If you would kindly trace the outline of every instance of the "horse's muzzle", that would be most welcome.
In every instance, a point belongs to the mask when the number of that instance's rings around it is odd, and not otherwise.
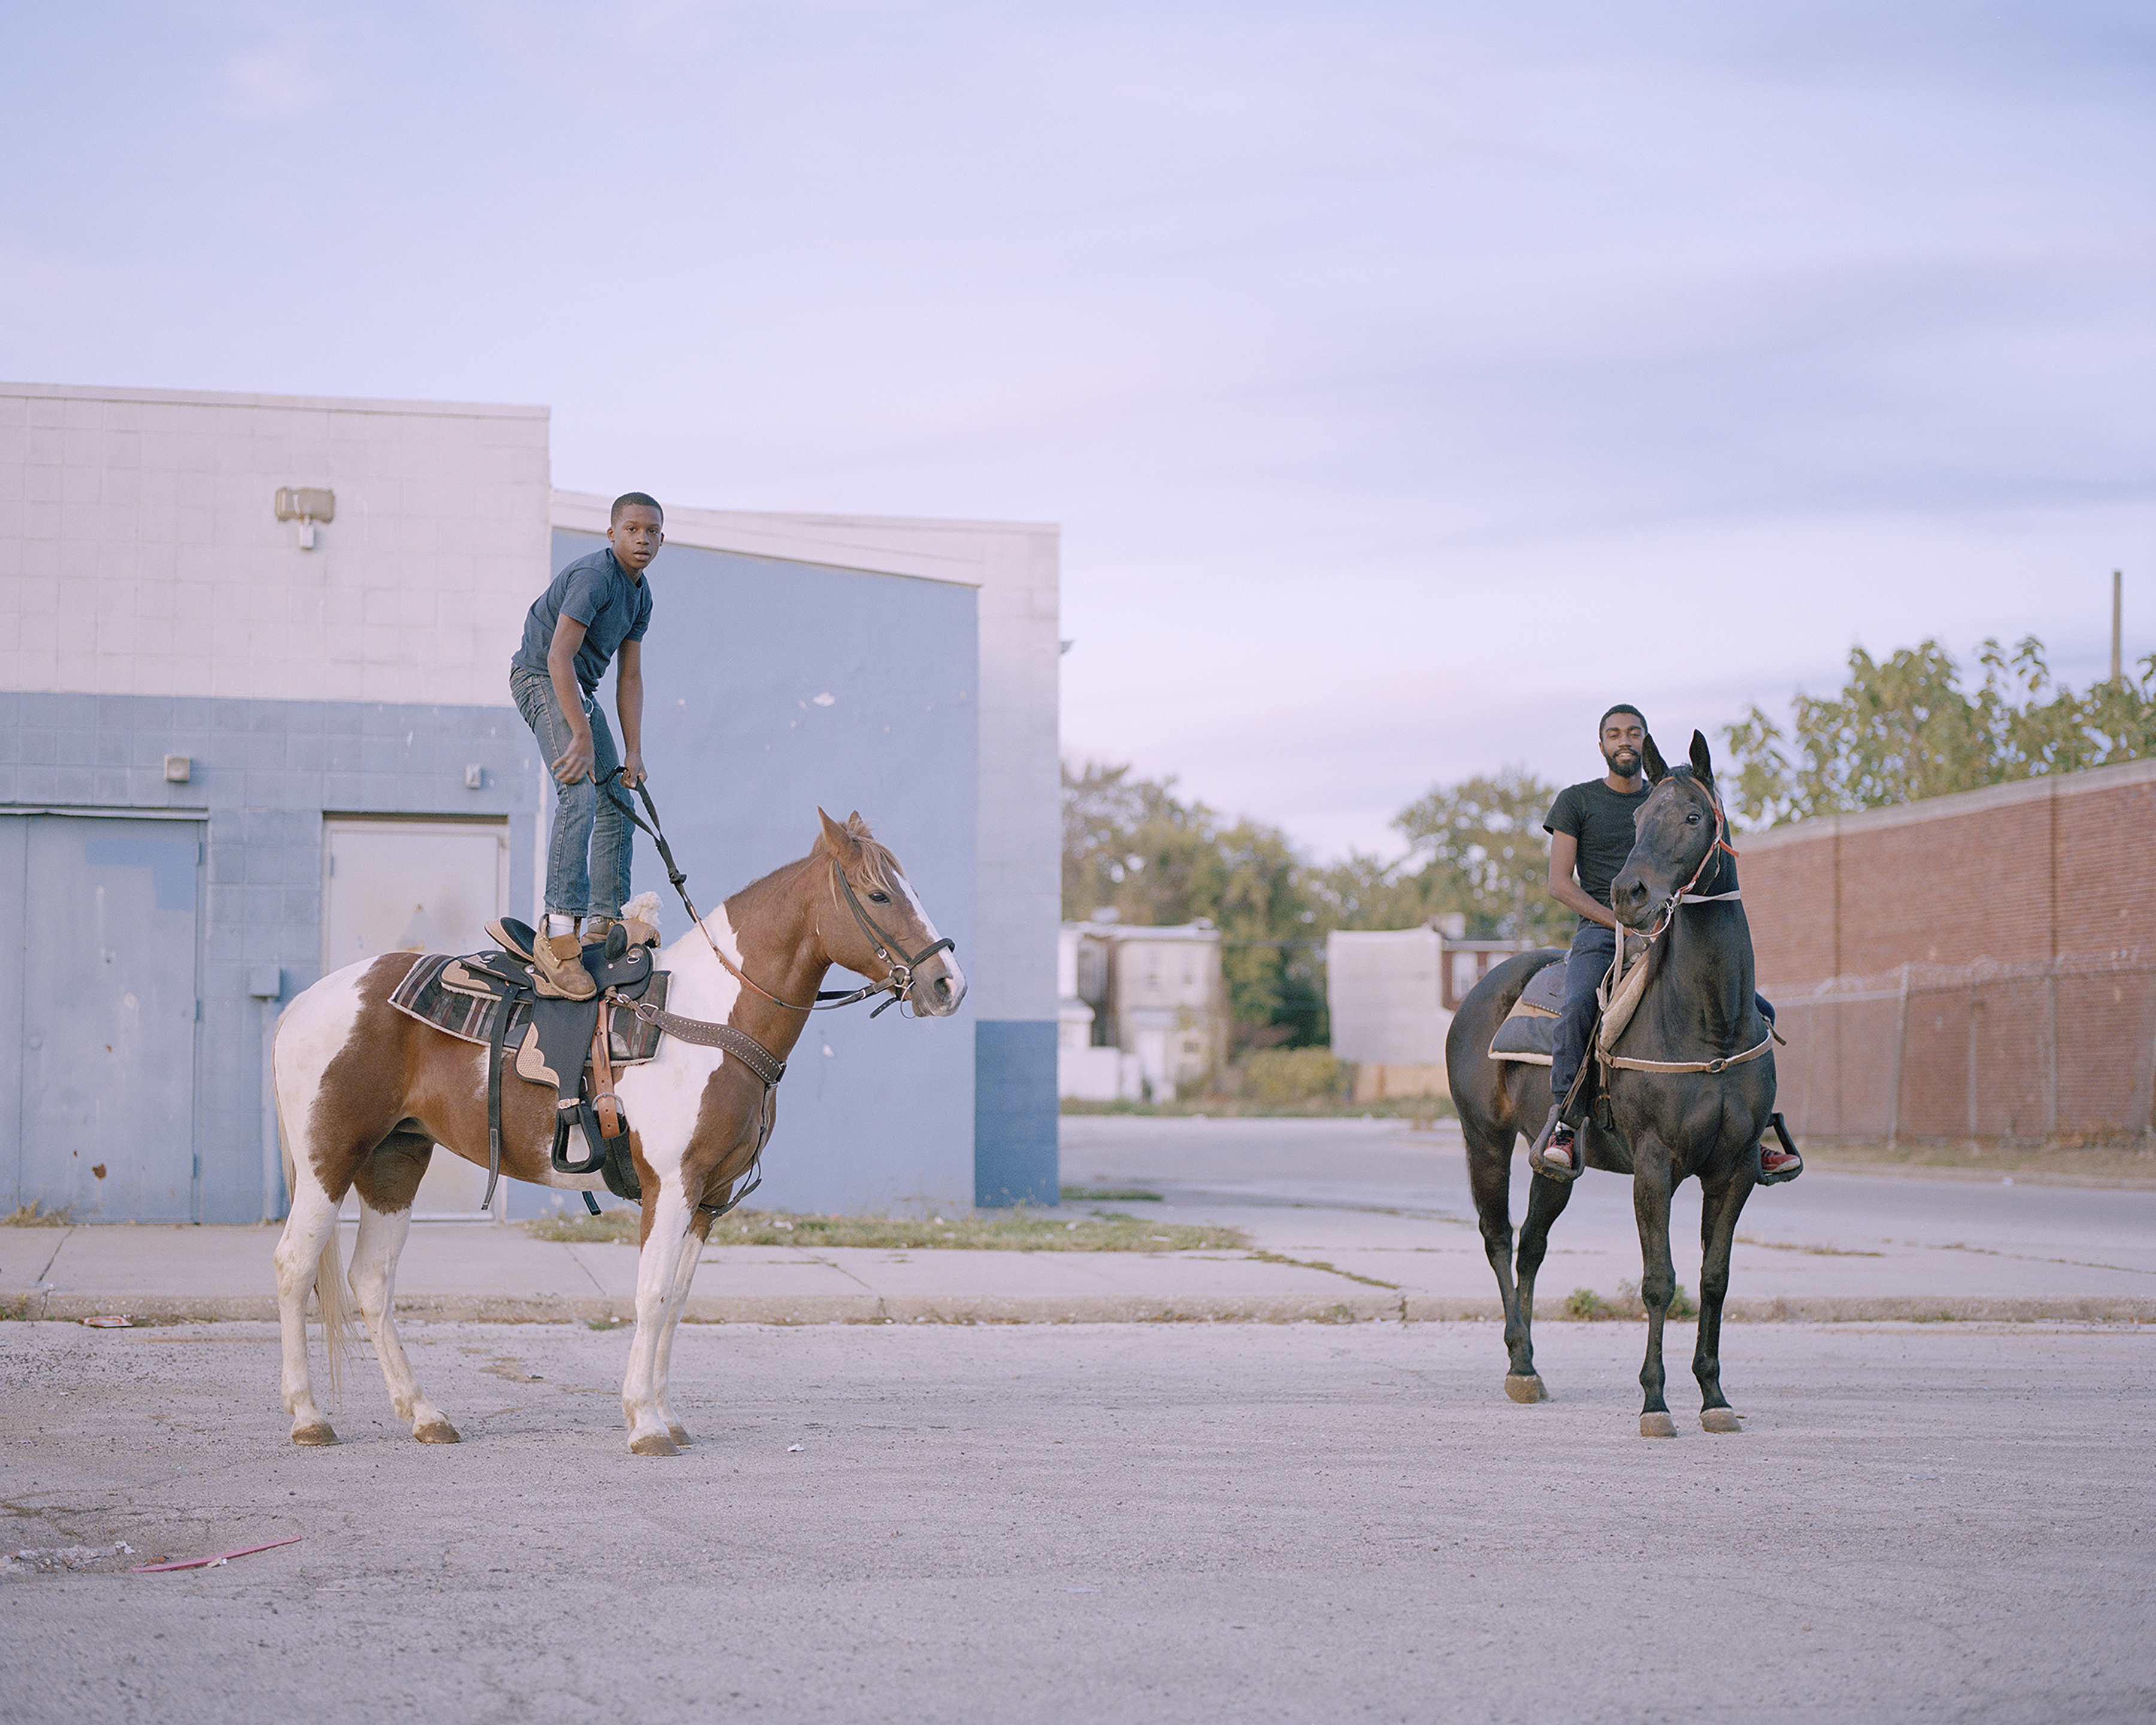
[[[1643,928],[1652,919],[1661,903],[1669,896],[1666,891],[1657,893],[1650,886],[1642,874],[1628,867],[1615,878],[1611,885],[1611,908],[1619,922],[1630,928]]]
[[[968,992],[968,981],[962,970],[946,952],[937,955],[916,970],[906,997],[916,1012],[927,1016],[946,1016],[956,1011]]]

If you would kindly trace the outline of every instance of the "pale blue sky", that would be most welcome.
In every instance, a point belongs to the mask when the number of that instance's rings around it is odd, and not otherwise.
[[[1594,715],[1620,696],[1645,704],[1665,741],[1836,680],[1848,649],[2038,633],[2076,683],[2104,668],[2111,569],[2127,571],[2128,653],[2156,647],[2156,13],[2129,4],[1333,4],[249,5],[199,3],[8,10],[0,23],[0,376],[37,381],[550,403],[557,484],[702,504],[1055,520],[1065,526],[1065,753],[1130,760],[1221,806],[1279,822],[1315,854],[1389,847],[1389,817],[1432,784],[1518,760],[1558,781],[1587,775]]]

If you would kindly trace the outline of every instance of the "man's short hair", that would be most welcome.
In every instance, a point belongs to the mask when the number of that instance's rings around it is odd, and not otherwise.
[[[1629,714],[1640,719],[1642,729],[1647,729],[1647,721],[1638,708],[1629,704],[1620,703],[1609,708],[1598,721],[1597,732],[1598,737],[1612,716],[1620,714]]]
[[[624,508],[638,506],[648,507],[658,514],[663,525],[663,509],[654,498],[639,490],[621,494],[613,501],[609,512],[609,527],[618,522]]]

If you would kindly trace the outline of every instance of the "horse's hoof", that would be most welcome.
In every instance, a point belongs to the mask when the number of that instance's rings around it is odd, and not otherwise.
[[[676,1423],[669,1426],[669,1435],[676,1445],[685,1448],[690,1446],[692,1441],[685,1428]]]
[[[459,1432],[444,1419],[437,1415],[435,1419],[414,1428],[413,1436],[419,1442],[432,1444],[454,1444],[461,1441]]]
[[[1532,1404],[1548,1400],[1547,1389],[1538,1374],[1508,1374],[1505,1379],[1505,1389],[1507,1396],[1517,1403]]]
[[[291,1435],[291,1441],[295,1445],[321,1446],[334,1445],[338,1441],[331,1426],[325,1420],[319,1420],[309,1425],[295,1427]]]
[[[655,1432],[633,1438],[629,1446],[632,1454],[646,1456],[670,1456],[680,1454],[680,1449],[669,1435]]]
[[[1732,1408],[1721,1407],[1704,1410],[1701,1416],[1702,1427],[1708,1432],[1716,1433],[1738,1432],[1742,1431],[1741,1415]]]
[[[1658,1438],[1674,1438],[1678,1433],[1672,1416],[1667,1411],[1643,1413],[1640,1417],[1640,1430],[1642,1437]]]

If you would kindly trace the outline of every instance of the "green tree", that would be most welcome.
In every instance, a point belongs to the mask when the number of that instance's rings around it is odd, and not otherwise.
[[[1474,938],[1568,939],[1574,918],[1548,893],[1548,844],[1542,823],[1557,790],[1516,765],[1449,786],[1438,786],[1401,812],[1394,822],[1423,860],[1424,892],[1432,908],[1463,910]]]
[[[1184,803],[1173,794],[1174,780],[1132,780],[1128,767],[1088,762],[1076,773],[1063,768],[1064,915],[1074,920],[1111,907],[1125,924],[1163,927],[1207,919],[1220,929],[1233,1041],[1238,1047],[1325,1040],[1322,982],[1310,948],[1322,935],[1306,889],[1306,870],[1280,829],[1245,819],[1229,824],[1203,802]]]
[[[1722,732],[1727,745],[1725,768],[1736,812],[1749,824],[1770,824],[1888,806],[2046,774],[2156,755],[2156,654],[2142,662],[2138,677],[2096,684],[2081,694],[2052,683],[2040,640],[2029,636],[2010,653],[1987,639],[1978,655],[1984,673],[1981,685],[1964,692],[1957,663],[1934,639],[1876,662],[1861,647],[1851,652],[1848,679],[1838,694],[1822,698],[1797,693],[1787,734],[1757,705]]]

